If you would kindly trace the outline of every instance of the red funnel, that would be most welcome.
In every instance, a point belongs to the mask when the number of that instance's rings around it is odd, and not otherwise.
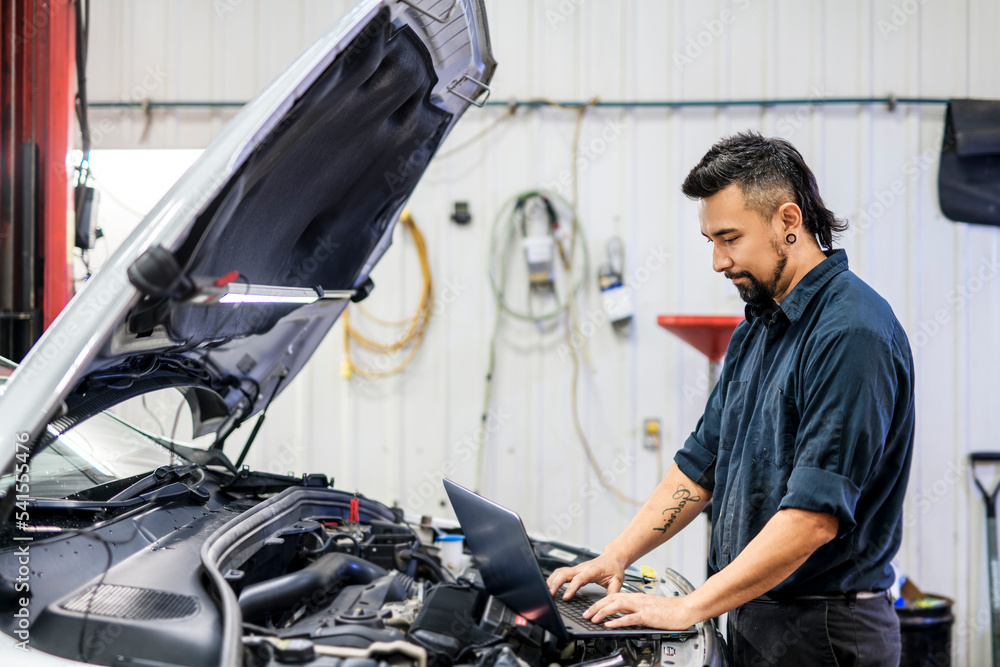
[[[657,323],[706,355],[710,362],[718,362],[724,357],[728,344],[733,332],[740,322],[745,320],[745,316],[676,316],[662,315],[657,318]]]

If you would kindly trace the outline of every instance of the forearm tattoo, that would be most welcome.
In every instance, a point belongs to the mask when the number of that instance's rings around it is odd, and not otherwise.
[[[654,531],[665,533],[675,521],[684,507],[690,502],[698,502],[702,499],[698,495],[690,495],[693,493],[682,485],[680,485],[671,497],[678,502],[676,506],[665,508],[660,515],[667,517],[663,526],[653,528]]]

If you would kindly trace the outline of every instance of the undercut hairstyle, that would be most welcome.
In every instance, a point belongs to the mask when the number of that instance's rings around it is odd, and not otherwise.
[[[768,222],[782,204],[793,201],[802,211],[804,228],[815,237],[822,248],[831,249],[835,236],[845,231],[848,226],[847,221],[839,219],[825,206],[820,195],[815,177],[798,150],[788,141],[778,138],[766,138],[757,132],[747,131],[723,138],[713,146],[687,176],[682,185],[682,192],[691,199],[705,199],[733,184],[740,186],[747,207]]]

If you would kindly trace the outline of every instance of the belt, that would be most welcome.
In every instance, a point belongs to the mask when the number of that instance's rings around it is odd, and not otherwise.
[[[753,600],[753,602],[773,603],[777,604],[784,603],[792,603],[812,601],[844,601],[853,602],[857,600],[870,600],[884,598],[891,600],[891,593],[887,590],[881,591],[858,591],[846,593],[793,596],[773,596],[763,595]]]

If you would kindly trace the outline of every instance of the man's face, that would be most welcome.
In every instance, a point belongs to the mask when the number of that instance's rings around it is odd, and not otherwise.
[[[749,304],[769,305],[777,294],[781,293],[787,257],[780,234],[780,224],[772,220],[766,222],[755,212],[746,207],[741,189],[735,183],[699,203],[699,215],[702,233],[713,245],[713,269],[733,281],[742,299]]]

